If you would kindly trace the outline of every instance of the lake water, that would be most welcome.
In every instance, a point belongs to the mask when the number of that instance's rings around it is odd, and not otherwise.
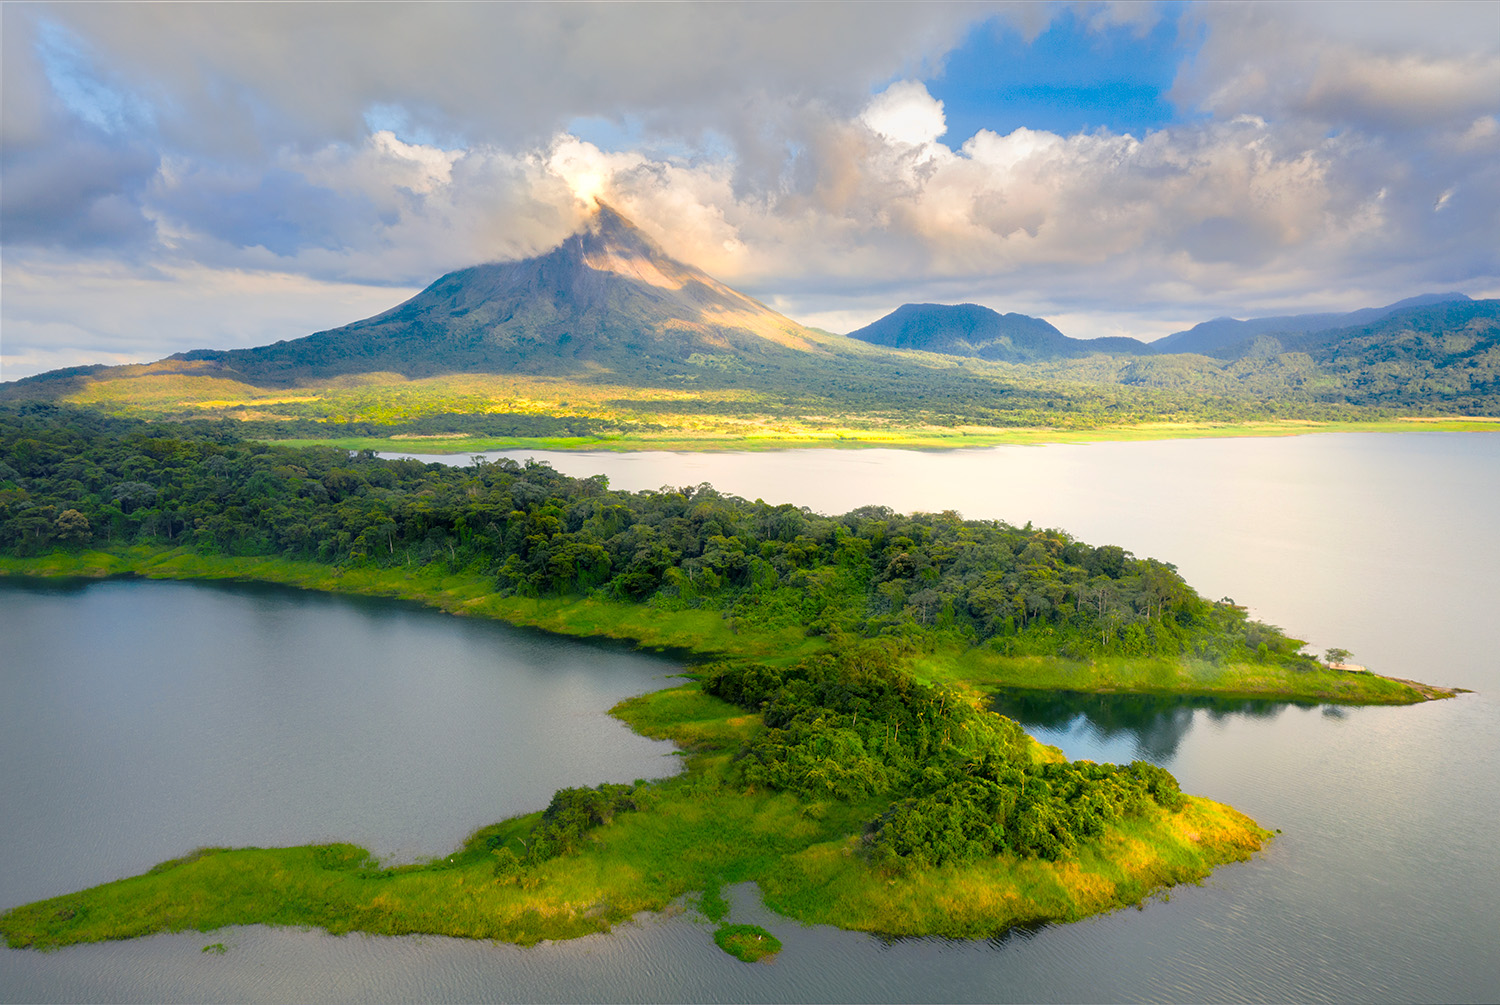
[[[746,966],[720,953],[692,915],[646,917],[608,936],[524,949],[441,939],[387,939],[253,928],[35,953],[0,950],[0,999],[9,1000],[1186,1000],[1493,1001],[1500,997],[1500,701],[1494,622],[1500,603],[1500,435],[1431,433],[999,448],[937,454],[885,451],[742,454],[539,455],[570,474],[606,473],[619,489],[711,482],[723,491],[837,513],[869,503],[1060,527],[1082,539],[1172,561],[1202,594],[1231,597],[1319,648],[1341,644],[1379,672],[1475,689],[1453,700],[1390,710],[1056,696],[1003,696],[1000,706],[1073,756],[1107,760],[1151,759],[1176,773],[1186,789],[1231,803],[1282,834],[1257,858],[1134,910],[985,943],[880,940],[766,916],[751,889],[734,890],[736,919],[762,922],[787,945],[774,965]],[[618,697],[658,685],[673,666],[658,658],[513,631],[403,607],[265,589],[113,581],[70,591],[10,585],[0,590],[5,671],[0,676],[0,837],[7,849],[0,898],[4,906],[125,874],[198,845],[355,840],[392,855],[441,854],[475,826],[543,803],[553,787],[666,773],[671,759],[600,714]],[[203,956],[206,941],[226,942],[226,956]]]

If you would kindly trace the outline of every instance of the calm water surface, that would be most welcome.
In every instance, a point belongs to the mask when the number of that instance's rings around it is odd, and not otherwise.
[[[1,905],[10,906],[142,871],[157,862],[203,845],[279,845],[347,839],[397,862],[448,853],[480,824],[542,807],[558,787],[667,775],[678,769],[672,745],[635,735],[605,711],[622,698],[662,686],[676,666],[658,657],[576,643],[487,621],[470,621],[400,603],[334,597],[284,588],[122,580],[67,587],[0,580],[0,630],[5,656],[0,676],[0,789]]]
[[[1231,597],[1319,648],[1341,644],[1380,672],[1473,688],[1477,693],[1406,709],[1341,709],[1274,704],[1006,696],[1001,707],[1071,755],[1115,761],[1144,757],[1174,770],[1186,789],[1229,802],[1283,833],[1257,858],[1135,910],[986,943],[879,940],[764,916],[751,889],[736,889],[735,919],[765,923],[787,946],[773,966],[746,966],[721,954],[690,915],[645,918],[610,936],[524,949],[439,939],[385,939],[248,928],[217,934],[230,953],[204,957],[199,933],[41,954],[0,950],[0,997],[9,1000],[1221,1000],[1493,1001],[1500,997],[1500,808],[1500,665],[1492,639],[1500,591],[1500,436],[1477,434],[1351,434],[1293,438],[1002,448],[939,454],[881,451],[748,454],[541,455],[569,474],[606,473],[620,489],[711,482],[726,492],[838,513],[868,503],[1062,527],[1082,539],[1172,561],[1202,594]],[[162,583],[101,583],[71,594],[12,587],[0,592],[2,801],[0,905],[118,876],[197,845],[356,839],[394,855],[441,854],[477,824],[542,804],[555,786],[666,773],[659,749],[599,715],[619,696],[659,685],[663,661],[415,611],[301,594]],[[574,740],[553,737],[571,720]]]

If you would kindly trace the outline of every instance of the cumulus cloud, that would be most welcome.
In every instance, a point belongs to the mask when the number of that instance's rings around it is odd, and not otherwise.
[[[100,359],[160,357],[198,330],[202,346],[295,336],[390,306],[392,291],[416,288],[456,267],[541,253],[574,230],[596,197],[617,205],[670,251],[802,320],[847,331],[909,300],[974,301],[1066,320],[1069,333],[1154,335],[1215,314],[1363,306],[1432,288],[1492,289],[1500,283],[1500,42],[1473,19],[1491,16],[1486,5],[1462,6],[1435,19],[1407,7],[1201,5],[1181,18],[1186,53],[1171,94],[1183,114],[1174,125],[1138,135],[982,129],[962,144],[946,139],[946,109],[926,88],[967,28],[994,15],[1034,38],[1058,9],[1039,5],[380,5],[359,9],[322,5],[5,5],[0,157],[7,374],[87,359],[89,331]],[[1094,30],[1151,30],[1160,7],[1102,4],[1084,9]],[[110,288],[126,303],[159,302],[107,321]],[[614,126],[615,142],[577,135],[586,122]],[[343,315],[313,310],[321,290]],[[214,297],[231,320],[212,326]],[[193,321],[174,327],[168,307]],[[169,332],[151,351],[149,330]]]
[[[898,144],[920,146],[932,143],[945,133],[947,128],[942,102],[933,98],[921,82],[906,80],[894,83],[869,103],[860,115],[860,120],[881,137]]]
[[[1500,16],[1491,4],[1205,4],[1192,7],[1190,22],[1204,33],[1204,45],[1175,81],[1174,98],[1222,117],[1250,114],[1316,128],[1354,128],[1379,132],[1453,126],[1494,111],[1500,91]]]

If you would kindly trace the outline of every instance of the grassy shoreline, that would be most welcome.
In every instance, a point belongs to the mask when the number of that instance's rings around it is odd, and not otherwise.
[[[711,696],[694,682],[625,700],[610,711],[639,733],[676,743],[685,754],[682,774],[632,787],[632,808],[591,831],[583,845],[555,859],[513,867],[541,813],[483,826],[449,857],[386,869],[354,845],[325,845],[270,849],[200,849],[139,875],[0,913],[0,932],[11,946],[49,949],[79,943],[244,924],[308,926],[335,933],[428,934],[529,943],[607,931],[641,911],[663,911],[702,890],[700,910],[724,932],[737,932],[707,901],[725,883],[756,882],[769,909],[793,919],[892,936],[993,937],[1015,926],[1067,922],[1138,903],[1174,884],[1200,881],[1217,867],[1250,858],[1272,835],[1236,809],[1198,797],[1115,822],[1056,862],[1004,853],[983,860],[890,872],[864,853],[867,821],[885,811],[889,796],[823,800],[748,784],[738,758],[767,730],[761,715]],[[458,615],[489,617],[569,636],[620,639],[702,660],[729,657],[783,665],[829,650],[829,640],[793,631],[741,632],[715,612],[671,611],[595,598],[497,598],[487,578],[432,569],[341,568],[280,559],[210,556],[183,549],[137,547],[0,560],[0,576],[165,578],[264,582],[328,592],[411,600]],[[1045,657],[1008,657],[978,646],[965,652],[937,649],[911,657],[908,672],[920,683],[948,687],[982,709],[989,690],[1011,687],[1391,704],[1426,700],[1439,694],[1373,675],[1292,673],[1273,667],[1216,667],[1164,660],[1101,660],[1086,664]],[[1034,764],[1060,761],[1060,752],[1029,740]],[[748,949],[726,937],[727,952]]]
[[[1005,854],[984,861],[890,873],[859,854],[861,824],[882,807],[878,799],[818,801],[744,784],[735,765],[736,753],[765,729],[758,716],[707,695],[691,684],[626,700],[611,711],[641,734],[674,741],[687,753],[683,774],[633,788],[634,809],[593,830],[582,849],[519,870],[499,865],[496,856],[516,847],[541,814],[518,817],[477,830],[455,854],[429,862],[383,869],[364,849],[349,845],[197,850],[132,877],[0,913],[0,932],[13,948],[54,949],[73,944],[247,924],[317,927],[338,934],[355,931],[386,935],[426,934],[530,943],[607,931],[641,911],[661,911],[695,892],[707,921],[725,920],[708,902],[723,883],[757,882],[767,907],[795,920],[893,936],[991,937],[1018,925],[1066,922],[1138,903],[1167,886],[1198,881],[1224,863],[1247,860],[1272,835],[1230,807],[1192,796],[1176,811],[1158,808],[1110,827],[1058,862]],[[1057,758],[1055,750],[1032,744],[1038,762]]]
[[[1162,423],[1082,429],[1031,427],[1004,429],[974,427],[876,430],[860,429],[766,431],[750,435],[680,430],[571,437],[459,437],[423,436],[299,438],[268,440],[286,446],[330,445],[353,450],[369,449],[392,454],[460,454],[504,450],[636,452],[641,451],[707,452],[756,452],[793,449],[876,449],[950,450],[1008,445],[1076,444],[1214,438],[1277,437],[1336,432],[1500,432],[1500,419],[1485,417],[1459,417],[1327,422]]]
[[[0,576],[101,578],[128,575],[159,579],[244,581],[270,583],[324,592],[407,600],[460,616],[479,616],[577,638],[606,638],[676,653],[695,661],[736,658],[783,664],[829,649],[828,640],[796,629],[744,631],[713,610],[669,610],[594,597],[497,597],[487,576],[435,571],[433,567],[387,569],[369,566],[338,567],[278,558],[204,555],[186,548],[139,547],[51,554],[29,559],[0,556]],[[1299,672],[1262,664],[1217,665],[1193,660],[1102,658],[1084,662],[1055,657],[1005,656],[986,646],[963,649],[941,646],[913,658],[912,669],[918,680],[956,687],[975,697],[998,688],[1265,699],[1346,704],[1409,704],[1452,696],[1458,690],[1380,676],[1329,671]]]

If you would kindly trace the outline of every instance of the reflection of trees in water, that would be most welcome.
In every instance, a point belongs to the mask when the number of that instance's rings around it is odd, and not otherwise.
[[[1237,698],[1133,694],[1103,694],[1023,689],[1001,689],[992,698],[991,709],[1028,727],[1064,730],[1081,714],[1095,733],[1104,740],[1127,738],[1133,742],[1138,757],[1157,763],[1173,758],[1182,740],[1191,729],[1195,712],[1201,708],[1216,722],[1236,715],[1264,719],[1274,718],[1289,705],[1312,707],[1306,703]]]

